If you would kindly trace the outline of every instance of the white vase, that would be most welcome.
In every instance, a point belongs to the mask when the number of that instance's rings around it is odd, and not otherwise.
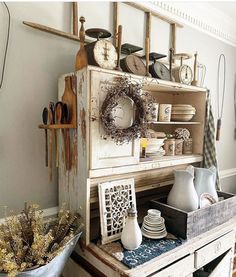
[[[174,170],[174,174],[175,178],[174,184],[168,196],[167,200],[167,204],[169,205],[185,211],[188,212],[198,209],[199,203],[198,196],[195,189],[193,181],[194,177],[194,168],[191,166],[184,170]]]
[[[218,197],[216,189],[216,167],[213,166],[208,169],[204,168],[196,168],[194,169],[195,173],[195,188],[197,192],[199,198],[200,200],[200,196],[204,193],[208,193],[217,201],[218,201]]]
[[[138,248],[141,245],[142,241],[142,235],[141,230],[138,224],[137,217],[137,213],[135,209],[134,208],[130,208],[129,210],[128,208],[128,215],[126,219],[125,225],[122,231],[121,237],[121,241],[123,245],[124,248],[128,250],[134,250]]]

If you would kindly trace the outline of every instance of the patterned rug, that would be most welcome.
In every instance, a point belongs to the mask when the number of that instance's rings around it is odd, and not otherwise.
[[[98,241],[97,245],[104,251],[111,255],[131,269],[143,264],[144,263],[165,253],[183,244],[184,240],[180,238],[177,238],[169,233],[166,238],[157,240],[145,238],[144,237],[141,245],[138,249],[131,251],[125,250],[122,246],[121,241],[113,242],[108,244],[102,245]]]

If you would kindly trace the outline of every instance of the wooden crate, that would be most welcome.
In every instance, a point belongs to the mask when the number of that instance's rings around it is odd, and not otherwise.
[[[236,195],[228,193],[222,192],[218,192],[218,197],[224,197],[224,200],[218,202],[208,207],[203,208],[192,212],[186,212],[182,210],[172,207],[166,204],[166,198],[151,200],[151,207],[157,209],[161,211],[162,215],[165,219],[166,226],[168,231],[173,234],[181,237],[185,239],[189,239],[199,235],[227,221],[231,218],[236,215]]]

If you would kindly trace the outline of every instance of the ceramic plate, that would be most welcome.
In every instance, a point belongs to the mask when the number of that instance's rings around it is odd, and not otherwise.
[[[216,201],[211,194],[207,193],[203,193],[202,195],[201,193],[200,200],[200,208],[202,208],[207,207],[215,203],[216,203]]]
[[[167,236],[167,232],[166,232],[162,235],[158,235],[160,236],[156,235],[150,235],[145,233],[147,232],[142,231],[143,236],[144,236],[151,239],[159,239],[163,238]]]

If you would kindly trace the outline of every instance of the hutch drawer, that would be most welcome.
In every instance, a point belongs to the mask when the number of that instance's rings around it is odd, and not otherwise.
[[[191,276],[191,274],[194,270],[194,255],[192,254],[178,261],[159,272],[153,275],[150,276],[154,277],[182,277]]]
[[[195,268],[198,269],[222,254],[234,246],[235,234],[234,230],[216,240],[201,248],[195,251]]]

